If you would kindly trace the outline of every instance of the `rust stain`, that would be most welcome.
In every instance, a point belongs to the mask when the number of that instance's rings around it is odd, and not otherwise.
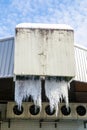
[[[32,28],[30,28],[28,29],[35,32],[36,29]]]
[[[54,29],[52,29],[50,30],[51,34],[54,33]]]
[[[48,30],[44,29],[40,29],[39,32],[42,36],[47,35],[48,34]]]
[[[18,29],[15,30],[16,36],[18,32]]]
[[[46,41],[48,41],[48,35],[46,38]]]

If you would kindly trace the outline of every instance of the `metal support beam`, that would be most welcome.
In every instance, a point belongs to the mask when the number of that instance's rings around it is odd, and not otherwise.
[[[10,128],[11,124],[11,120],[9,118],[8,123],[8,128]]]
[[[40,125],[39,125],[41,129],[42,127],[42,123],[46,123],[44,124],[49,123],[53,123],[55,128],[57,128],[57,124],[59,121],[59,119],[54,121],[47,120],[45,121],[42,119],[39,121]]]
[[[84,128],[86,128],[87,120],[85,121],[84,122]]]
[[[41,129],[42,127],[42,122],[45,120],[42,119],[38,122],[41,123],[39,125]]]

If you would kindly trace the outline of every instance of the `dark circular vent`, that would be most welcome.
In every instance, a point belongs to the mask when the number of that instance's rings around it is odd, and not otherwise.
[[[71,111],[70,107],[67,109],[65,105],[61,107],[61,111],[63,115],[67,116],[70,115]]]
[[[18,109],[18,106],[16,104],[13,108],[13,110],[14,114],[19,115],[21,115],[23,112],[23,107],[21,105],[21,109]]]
[[[55,111],[54,109],[51,113],[50,106],[48,106],[50,105],[46,106],[45,111],[48,115],[52,115],[56,112]]]
[[[40,112],[40,108],[34,105],[30,106],[29,110],[32,115],[36,115]]]
[[[83,116],[86,114],[86,108],[85,107],[80,105],[81,106],[77,106],[76,110],[78,114],[78,115]]]

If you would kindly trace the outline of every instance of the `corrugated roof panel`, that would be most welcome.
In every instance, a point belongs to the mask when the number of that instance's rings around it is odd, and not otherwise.
[[[76,68],[76,75],[75,80],[86,82],[87,82],[87,50],[82,48],[78,46],[75,46],[75,54]]]
[[[0,78],[5,77],[12,77],[13,75],[14,60],[14,38],[12,37],[13,38],[9,38],[0,40]]]

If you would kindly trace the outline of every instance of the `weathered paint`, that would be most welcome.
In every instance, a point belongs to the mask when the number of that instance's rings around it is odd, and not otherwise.
[[[14,67],[14,39],[13,37],[11,38],[1,39],[0,42],[0,78],[4,78],[7,77],[5,78],[9,77],[13,77]],[[76,74],[75,79],[76,80],[84,82],[87,82],[87,48],[80,47],[79,45],[74,45],[75,55],[76,70]],[[52,30],[51,31],[52,33]],[[20,65],[21,67],[21,64]]]
[[[73,35],[73,30],[71,29],[63,29],[44,28],[44,30],[42,26],[42,28],[26,28],[20,27],[20,29],[19,26],[16,29],[15,48],[15,53],[14,70],[14,74],[17,75],[41,75],[60,76],[65,76],[74,77],[75,75],[75,70],[74,53],[74,47],[73,42],[74,44]]]

